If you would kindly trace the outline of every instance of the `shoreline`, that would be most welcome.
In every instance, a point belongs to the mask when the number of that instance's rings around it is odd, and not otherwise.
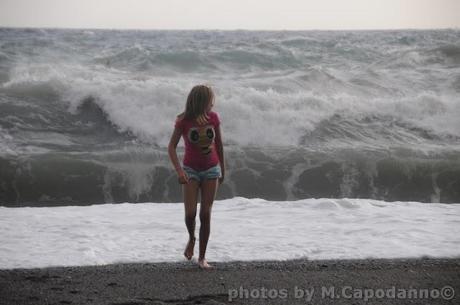
[[[392,286],[407,292],[410,288],[439,291],[444,287],[452,287],[455,294],[450,300],[435,294],[427,298],[391,297],[387,296],[367,298],[368,302],[382,304],[402,304],[416,302],[435,304],[453,304],[460,299],[460,258],[439,258],[423,257],[419,258],[376,259],[340,259],[314,260],[302,259],[279,261],[242,261],[218,262],[208,261],[217,268],[213,270],[200,270],[196,264],[196,257],[193,261],[152,263],[120,263],[104,265],[34,268],[30,269],[20,268],[0,270],[0,304],[115,304],[120,305],[151,304],[335,304],[366,303],[363,295],[359,296],[353,293],[366,290],[389,290]],[[332,286],[335,293],[334,297],[330,294]]]

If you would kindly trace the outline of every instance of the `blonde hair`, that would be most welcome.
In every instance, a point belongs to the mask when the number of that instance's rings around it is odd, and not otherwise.
[[[214,97],[214,93],[210,86],[202,84],[201,85],[197,85],[192,88],[187,98],[185,109],[186,110],[177,116],[185,119],[190,119],[192,120],[205,113],[207,106],[213,101]]]

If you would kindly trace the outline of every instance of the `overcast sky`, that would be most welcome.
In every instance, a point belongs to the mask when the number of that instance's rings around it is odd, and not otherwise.
[[[460,0],[285,0],[169,0],[165,1],[147,0],[0,0],[0,26],[15,27],[38,27],[148,29],[246,29],[287,30],[320,29],[386,29],[409,28],[460,28]]]

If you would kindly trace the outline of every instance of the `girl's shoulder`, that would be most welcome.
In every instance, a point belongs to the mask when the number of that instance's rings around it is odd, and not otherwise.
[[[213,111],[209,111],[211,112],[208,112],[208,115],[212,121],[218,125],[220,124],[220,117],[218,113]]]
[[[184,119],[185,115],[185,113],[181,113],[177,115],[175,121],[175,127],[178,128],[182,128],[183,126]]]

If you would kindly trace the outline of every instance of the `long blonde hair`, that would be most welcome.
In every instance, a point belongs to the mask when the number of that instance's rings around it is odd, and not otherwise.
[[[207,107],[214,99],[214,93],[210,86],[204,85],[195,85],[191,90],[187,98],[185,109],[185,111],[179,114],[177,117],[180,118],[193,120],[204,114]]]

